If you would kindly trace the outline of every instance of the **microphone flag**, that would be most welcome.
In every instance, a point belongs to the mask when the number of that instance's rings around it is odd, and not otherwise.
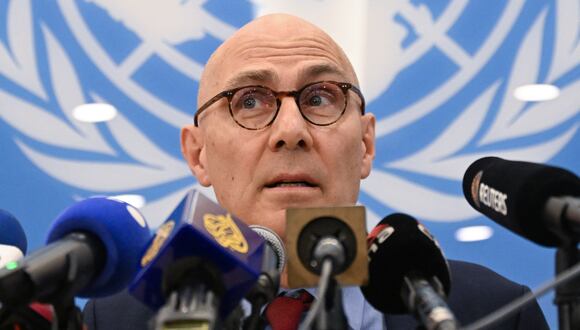
[[[197,257],[215,267],[220,272],[223,291],[219,312],[220,317],[225,318],[238,304],[245,295],[254,285],[260,275],[265,241],[238,218],[196,190],[190,190],[169,217],[157,230],[141,260],[139,273],[128,291],[155,311],[166,303],[166,297],[170,293],[164,285],[171,265],[191,257]]]

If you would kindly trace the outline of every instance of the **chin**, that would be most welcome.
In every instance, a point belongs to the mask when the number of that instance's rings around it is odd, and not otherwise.
[[[285,231],[285,226],[286,228],[285,221],[284,219],[283,223],[276,223],[269,226],[266,227],[268,227],[274,231],[275,233],[279,235],[283,242],[286,242]]]
[[[255,225],[262,226],[268,228],[272,230],[279,235],[282,240],[285,241],[286,214],[285,209],[273,213],[271,212],[255,212],[254,215],[250,221],[244,221],[249,225]]]

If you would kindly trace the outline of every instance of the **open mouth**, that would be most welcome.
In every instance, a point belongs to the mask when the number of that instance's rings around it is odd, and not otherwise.
[[[288,187],[316,187],[316,185],[312,183],[305,181],[278,181],[266,185],[265,187],[267,188]]]

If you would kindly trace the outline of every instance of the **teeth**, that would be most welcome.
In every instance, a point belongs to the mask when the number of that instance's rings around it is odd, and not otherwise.
[[[280,183],[277,183],[276,186],[281,187],[295,187],[308,186],[306,183],[302,182],[284,182]]]
[[[311,185],[306,182],[278,182],[271,186],[278,187],[310,187],[313,185]]]

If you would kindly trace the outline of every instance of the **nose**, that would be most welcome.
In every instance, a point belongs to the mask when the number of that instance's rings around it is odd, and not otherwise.
[[[304,119],[293,97],[284,97],[281,102],[280,108],[276,117],[270,128],[271,132],[269,140],[269,147],[274,151],[283,149],[284,148],[291,150],[297,149],[299,148],[307,150],[312,147],[313,140],[310,131],[309,123]]]

